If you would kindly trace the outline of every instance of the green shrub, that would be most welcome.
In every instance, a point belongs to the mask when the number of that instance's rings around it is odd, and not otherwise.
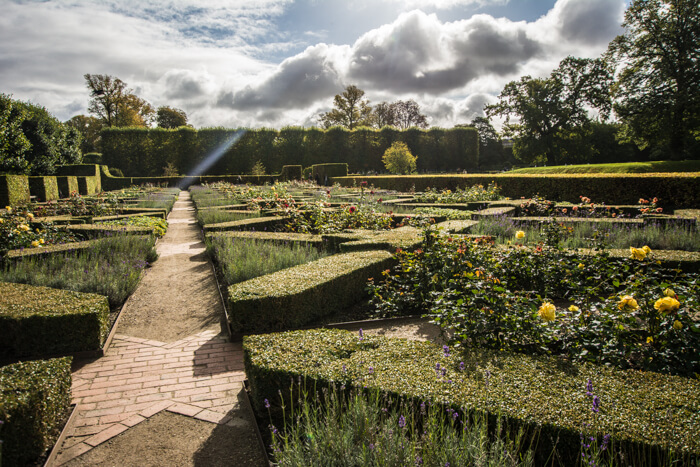
[[[28,204],[30,201],[30,191],[28,177],[23,175],[0,175],[0,208],[4,208],[6,206],[16,206]]]
[[[35,197],[37,201],[44,202],[58,199],[59,197],[57,180],[55,176],[38,176],[34,177],[29,177],[30,194]]]
[[[70,197],[71,193],[78,193],[78,184],[76,176],[56,176],[57,183],[58,193],[59,198],[65,199]]]
[[[71,359],[67,357],[53,360],[22,362],[0,367],[0,420],[4,421],[0,435],[2,442],[2,455],[0,463],[6,466],[28,466],[56,442],[69,408],[71,383]]]
[[[58,355],[99,349],[108,332],[109,305],[106,297],[98,295],[20,284],[0,282],[0,348],[3,355],[12,357]]]
[[[394,142],[385,152],[382,158],[384,165],[389,172],[395,174],[408,174],[415,173],[417,157],[412,154],[404,142]]]
[[[486,413],[493,417],[503,417],[509,427],[525,427],[529,431],[541,430],[537,451],[546,458],[556,447],[561,465],[576,465],[583,430],[599,439],[605,434],[611,435],[615,447],[609,450],[615,454],[624,450],[626,465],[662,465],[675,454],[688,461],[691,454],[700,455],[700,398],[700,382],[679,377],[634,371],[623,371],[590,364],[573,364],[550,357],[537,357],[493,351],[463,353],[426,342],[361,335],[346,331],[316,329],[243,337],[244,361],[250,385],[253,406],[260,411],[265,410],[265,399],[273,400],[279,389],[295,386],[293,394],[298,394],[297,380],[305,381],[307,387],[323,388],[333,384],[377,390],[394,399],[417,405],[422,402],[438,404],[476,414]],[[291,404],[287,393],[281,392],[287,406]],[[545,465],[543,458],[538,465]]]
[[[302,326],[314,320],[341,310],[362,299],[361,292],[368,277],[377,276],[393,263],[391,255],[384,251],[367,251],[329,256],[313,262],[290,268],[233,285],[228,288],[231,326],[234,332],[265,332]]]
[[[101,222],[97,225],[128,226],[146,227],[150,228],[156,237],[161,238],[166,234],[168,227],[168,223],[164,218],[149,216],[130,216],[128,217]]]
[[[326,164],[317,164],[312,166],[312,177],[318,184],[326,184],[326,181],[333,177],[338,177],[347,176],[348,172],[348,167],[346,163],[328,163]]]

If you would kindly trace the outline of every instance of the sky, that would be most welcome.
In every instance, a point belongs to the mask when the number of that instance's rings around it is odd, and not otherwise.
[[[621,29],[626,0],[143,0],[0,0],[0,92],[43,106],[62,121],[87,112],[89,97],[83,74],[107,74],[120,78],[139,96],[157,107],[166,105],[184,110],[194,127],[273,127],[318,125],[319,115],[332,108],[334,96],[352,84],[363,89],[370,104],[412,99],[418,102],[430,125],[448,128],[482,115],[484,105],[495,102],[504,85],[525,75],[547,77],[567,55],[597,58]]]

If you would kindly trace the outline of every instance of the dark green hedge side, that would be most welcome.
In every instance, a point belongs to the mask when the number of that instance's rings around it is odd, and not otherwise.
[[[56,176],[59,199],[60,198],[69,198],[72,192],[78,193],[78,184],[76,176]]]
[[[57,167],[57,175],[62,176],[73,176],[94,177],[99,176],[100,172],[99,165],[95,164],[71,164],[69,165],[63,165]]]
[[[364,181],[378,188],[406,191],[423,191],[427,188],[450,189],[462,188],[480,184],[485,186],[493,182],[500,186],[502,195],[515,199],[523,197],[529,198],[538,194],[548,199],[576,203],[580,202],[580,196],[586,196],[596,203],[635,205],[641,197],[647,199],[658,197],[662,205],[668,208],[697,208],[700,197],[700,173],[664,173],[662,174],[564,174],[548,175],[526,174],[511,175],[507,174],[439,175],[377,176],[359,176],[335,177],[330,183],[339,183],[343,186],[352,186]]]
[[[4,208],[6,206],[15,206],[28,204],[30,201],[30,191],[28,179],[27,175],[0,175],[0,208]]]
[[[279,177],[280,181],[284,181],[301,180],[302,178],[302,165],[284,165]]]
[[[107,335],[108,327],[109,304],[106,297],[100,295],[83,293],[22,284],[0,282],[0,354],[11,357],[63,355],[79,352],[99,349]]]
[[[43,202],[55,200],[59,199],[59,194],[57,180],[56,176],[30,176],[28,182],[29,180],[30,195],[35,197],[35,201]]]
[[[0,367],[0,418],[4,423],[0,432],[2,442],[2,465],[6,467],[25,466],[36,459],[56,442],[61,430],[70,406],[71,372],[71,357],[50,360],[22,362]]]
[[[362,294],[357,292],[364,290],[368,277],[379,277],[382,271],[391,267],[394,263],[392,256],[388,251],[369,251],[339,254],[232,285],[228,287],[230,322],[233,333],[269,332],[303,326],[321,317],[330,315],[352,305],[362,299]]]
[[[344,163],[328,163],[326,164],[319,164],[313,165],[311,174],[313,179],[319,184],[327,184],[332,177],[343,177],[348,175],[348,164]]]
[[[207,171],[206,174],[248,174],[256,162],[260,160],[269,172],[279,173],[284,165],[301,165],[305,167],[321,163],[347,163],[351,171],[385,171],[381,155],[395,141],[404,141],[418,158],[418,171],[455,171],[459,169],[472,170],[478,168],[478,135],[474,128],[434,129],[429,130],[413,129],[402,131],[391,128],[380,129],[361,128],[351,131],[338,127],[326,129],[289,127],[281,130],[269,129],[240,129],[208,128],[197,130],[190,128],[167,129],[157,128],[107,128],[102,131],[103,164],[120,169],[126,176],[160,176],[168,163],[174,164],[179,173],[189,174],[203,161],[213,154],[222,154]]]
[[[302,380],[307,388],[323,388],[332,383],[376,389],[393,398],[400,398],[417,403],[428,401],[477,413],[488,413],[491,418],[504,417],[509,428],[523,427],[532,431],[541,429],[536,450],[547,458],[556,443],[562,465],[575,465],[579,450],[581,428],[586,424],[593,426],[601,439],[603,434],[612,434],[618,443],[614,447],[628,446],[628,452],[661,457],[675,451],[687,457],[700,455],[700,381],[650,372],[616,370],[589,364],[571,364],[555,358],[487,351],[463,354],[454,349],[446,357],[442,348],[434,343],[366,335],[360,341],[359,334],[341,330],[316,329],[243,337],[245,370],[250,384],[252,404],[261,413],[266,413],[263,400],[267,399],[278,405],[278,390],[287,399],[291,382]],[[592,411],[592,397],[585,393],[588,380],[592,382],[593,392],[600,400],[598,415]],[[636,465],[634,459],[627,458],[630,465]]]

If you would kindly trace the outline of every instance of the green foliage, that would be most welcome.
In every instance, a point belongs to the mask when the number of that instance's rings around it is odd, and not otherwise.
[[[168,222],[164,218],[149,216],[131,216],[129,217],[123,218],[101,222],[99,223],[101,224],[118,226],[123,225],[146,227],[153,229],[153,233],[156,237],[161,238],[166,234],[168,227]]]
[[[690,160],[686,161],[656,161],[601,164],[570,165],[564,166],[534,167],[518,169],[509,172],[516,174],[524,173],[535,174],[557,174],[580,173],[665,173],[700,172],[700,161]]]
[[[119,308],[135,290],[142,276],[144,268],[157,259],[154,237],[134,235],[116,235],[100,240],[87,249],[58,252],[45,257],[33,255],[6,262],[0,270],[0,280],[76,291],[86,293],[94,293],[107,296],[111,308]]]
[[[367,278],[378,274],[392,264],[391,254],[383,251],[367,251],[333,255],[311,262],[245,281],[228,287],[228,297],[231,313],[230,318],[232,331],[245,333],[266,332],[293,327],[303,326],[321,317],[327,316],[352,305],[362,299],[362,295],[357,292],[362,289]]]
[[[636,0],[631,2],[625,14],[624,28],[625,32],[610,43],[608,53],[621,67],[613,89],[616,104],[614,110],[626,127],[623,135],[643,147],[647,146],[674,160],[697,158],[698,144],[695,135],[700,127],[700,73],[697,45],[700,41],[700,4],[696,1],[674,0]]]
[[[202,227],[209,224],[216,224],[230,222],[245,219],[256,218],[260,217],[260,211],[243,211],[239,210],[237,211],[218,209],[205,209],[203,210],[198,210],[195,215],[198,224]]]
[[[412,155],[406,144],[399,142],[394,142],[391,147],[386,150],[382,158],[382,160],[386,168],[390,173],[397,174],[408,174],[415,173],[417,157]]]
[[[71,371],[71,358],[61,358],[51,360],[23,362],[0,367],[0,419],[5,423],[2,427],[2,454],[1,463],[6,466],[29,465],[34,461],[57,440],[70,405]]]
[[[334,126],[342,126],[351,130],[363,126],[371,126],[372,113],[372,109],[368,101],[362,99],[365,92],[354,85],[348,85],[343,93],[335,96],[334,101],[334,108],[321,116],[321,121],[324,128],[330,128]]]
[[[533,465],[533,451],[526,445],[536,440],[523,440],[523,432],[512,435],[499,418],[494,434],[487,417],[450,409],[445,412],[440,404],[423,404],[420,409],[402,404],[398,407],[376,390],[366,393],[357,389],[347,392],[333,386],[323,389],[323,401],[315,393],[303,391],[301,403],[291,406],[279,431],[272,422],[270,427],[273,455],[278,466],[336,465],[338,459],[351,460],[349,465],[365,466],[372,465],[422,465],[435,467],[477,465],[484,462],[491,466],[520,466]]]
[[[30,211],[26,209],[18,208],[6,208],[0,211],[0,252],[10,250],[25,248],[40,248],[45,245],[49,245],[68,242],[73,242],[77,240],[76,236],[71,233],[59,229],[50,222],[43,222]]]
[[[284,269],[317,260],[328,254],[312,245],[301,242],[285,242],[251,238],[238,238],[220,234],[206,237],[207,250],[209,254],[220,268],[226,286],[231,285]]]
[[[0,126],[2,138],[0,142],[0,171],[19,174],[50,175],[55,173],[57,165],[81,162],[82,155],[80,151],[81,136],[79,132],[73,128],[63,124],[54,117],[44,108],[27,102],[15,101],[3,94],[0,98]]]
[[[98,295],[23,284],[0,282],[0,354],[10,358],[31,356],[35,357],[62,354],[99,349],[108,332],[109,318],[109,305],[106,297]]]
[[[57,200],[59,196],[57,180],[55,176],[42,176],[40,177],[29,177],[30,194],[35,197],[36,201],[44,202],[52,200]]]
[[[315,329],[244,337],[244,360],[249,381],[253,406],[260,412],[264,412],[264,398],[273,401],[278,389],[289,387],[292,380],[295,395],[299,393],[297,382],[299,378],[309,387],[323,388],[333,384],[377,390],[394,400],[403,400],[414,407],[423,402],[475,414],[488,414],[492,417],[503,417],[508,427],[540,432],[537,454],[543,456],[535,464],[548,465],[553,459],[549,457],[556,450],[555,458],[563,465],[575,465],[580,456],[580,437],[583,428],[590,436],[612,435],[610,453],[626,456],[622,465],[673,465],[667,461],[678,457],[681,464],[700,452],[700,424],[695,414],[700,408],[697,396],[700,383],[695,380],[649,372],[615,370],[604,366],[570,363],[555,358],[494,351],[460,351],[425,342],[358,334],[340,330]],[[281,393],[287,408],[297,401],[285,392]],[[592,410],[594,396],[598,396],[598,413]]]
[[[187,126],[188,122],[187,115],[183,110],[166,106],[162,106],[157,109],[156,116],[156,123],[158,127],[171,129],[183,126]]]
[[[181,174],[190,173],[194,167],[235,135],[241,135],[237,143],[227,148],[221,157],[206,173],[213,175],[248,173],[258,159],[270,173],[279,173],[285,165],[302,165],[307,168],[316,164],[329,163],[348,164],[349,171],[385,171],[381,155],[396,141],[404,141],[411,151],[421,155],[416,168],[422,171],[454,171],[458,169],[474,169],[478,167],[478,139],[476,131],[471,128],[438,129],[401,131],[387,127],[380,130],[361,128],[351,131],[341,128],[322,130],[317,128],[299,129],[288,128],[280,130],[262,129],[257,130],[212,128],[198,129],[182,127],[175,129],[151,128],[107,128],[102,131],[103,164],[120,169],[127,177],[160,176],[164,167],[171,162]]]
[[[28,180],[28,177],[23,175],[0,175],[0,208],[7,206],[16,206],[26,204],[30,202],[30,192]]]
[[[113,127],[147,126],[152,122],[155,112],[152,106],[146,101],[135,95],[132,90],[127,88],[127,84],[118,78],[110,75],[93,74],[85,74],[84,76],[91,98],[88,108],[89,113],[95,115],[106,127]]]
[[[251,169],[250,174],[253,175],[264,175],[266,174],[266,170],[264,165],[261,160],[258,160],[253,166]]]
[[[474,185],[464,189],[458,188],[454,190],[441,190],[428,188],[423,192],[416,195],[414,199],[419,202],[426,203],[451,204],[452,203],[468,203],[482,201],[492,201],[501,199],[499,187],[492,181],[485,189],[483,185]]]
[[[397,252],[399,265],[378,284],[370,284],[378,310],[383,314],[412,314],[423,310],[452,336],[453,343],[472,348],[487,348],[534,353],[562,354],[571,359],[678,374],[700,373],[700,325],[692,318],[699,308],[697,279],[669,269],[649,260],[614,259],[605,254],[583,257],[548,245],[552,235],[544,235],[545,243],[532,248],[517,245],[507,249],[494,248],[487,243],[460,240],[439,236],[435,231],[425,230],[425,248],[412,252]],[[577,309],[559,309],[555,321],[543,322],[537,308],[554,299],[564,299],[576,305]],[[676,292],[683,306],[671,313],[660,313],[654,306],[669,286]],[[635,296],[639,304],[639,310],[623,310],[619,307],[620,297]]]
[[[534,78],[525,75],[518,81],[507,83],[500,95],[498,103],[486,107],[488,117],[501,116],[506,118],[504,135],[514,137],[514,156],[528,164],[559,164],[563,162],[576,162],[579,158],[592,150],[589,140],[591,119],[588,115],[588,107],[596,108],[605,119],[610,110],[611,102],[609,91],[612,81],[612,72],[602,59],[590,59],[566,57],[548,78]],[[517,119],[516,123],[511,122],[512,117]]]

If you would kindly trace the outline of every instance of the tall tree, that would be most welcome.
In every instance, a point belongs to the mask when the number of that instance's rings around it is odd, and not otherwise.
[[[505,117],[504,135],[514,138],[514,156],[526,163],[537,162],[555,164],[574,161],[590,148],[585,145],[585,137],[590,131],[589,108],[597,109],[603,119],[607,118],[611,105],[609,89],[612,83],[612,73],[603,59],[591,59],[566,57],[548,78],[534,78],[525,75],[518,81],[513,81],[505,85],[497,103],[485,107],[488,117],[499,116]]]
[[[394,126],[396,121],[395,109],[395,105],[384,101],[375,106],[372,112],[373,114],[373,122],[376,128],[381,128],[385,126]]]
[[[334,104],[335,108],[326,113],[321,116],[322,125],[326,128],[333,126],[342,126],[351,129],[361,126],[371,126],[372,120],[372,109],[368,101],[363,99],[365,92],[354,85],[349,85],[342,94],[335,95]]]
[[[504,150],[501,138],[488,117],[476,117],[466,126],[473,127],[477,129],[479,140],[479,165],[483,167],[504,169],[508,162],[507,152]]]
[[[690,156],[690,146],[696,144],[694,135],[700,132],[700,2],[696,0],[633,0],[626,11],[623,26],[626,31],[611,42],[607,53],[620,67],[613,90],[615,101],[614,110],[622,122],[627,126],[628,134],[641,146],[650,145],[659,148],[667,147],[673,160]]]
[[[414,127],[426,128],[428,126],[427,117],[420,112],[420,107],[413,99],[406,101],[399,100],[392,104],[394,108],[395,124],[398,128],[403,129]]]
[[[155,112],[152,106],[146,101],[133,94],[132,90],[127,88],[127,84],[120,79],[109,75],[91,74],[85,74],[86,85],[90,91],[91,99],[87,110],[102,121],[106,127],[121,126],[147,126],[152,122]]]
[[[158,127],[171,129],[189,125],[188,124],[188,119],[185,111],[177,108],[172,108],[168,106],[162,106],[157,109],[156,123]]]

